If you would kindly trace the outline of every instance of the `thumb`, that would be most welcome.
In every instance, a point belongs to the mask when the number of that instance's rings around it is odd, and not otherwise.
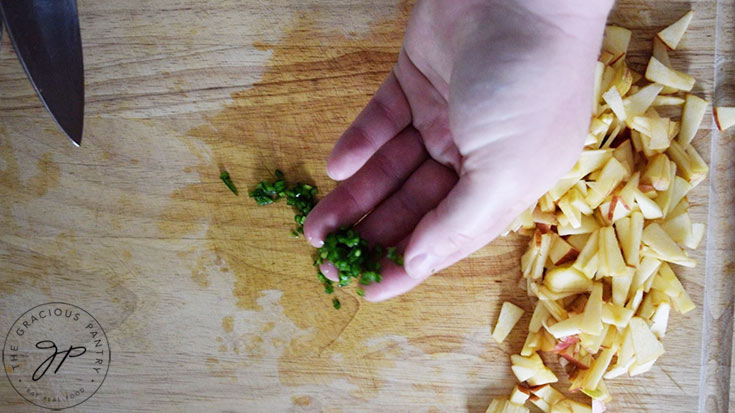
[[[435,209],[427,213],[414,229],[404,254],[405,270],[412,278],[423,279],[436,272],[453,264],[481,248],[503,232],[520,213],[531,205],[546,189],[548,178],[538,178],[534,167],[523,166],[511,152],[518,146],[512,143],[500,142],[495,145],[497,156],[485,157],[481,160],[467,160],[464,165],[466,173],[462,174],[457,184],[447,196]],[[483,164],[478,168],[472,168],[473,164]],[[533,181],[535,185],[528,184]]]
[[[507,215],[514,216],[511,211],[499,211],[486,194],[491,191],[484,185],[484,190],[478,188],[479,182],[471,175],[464,175],[450,193],[436,208],[425,215],[414,230],[404,255],[405,269],[409,276],[416,279],[422,279],[462,259],[483,246],[504,230],[513,218],[506,222],[502,217]],[[493,195],[498,196],[498,192],[493,188]]]

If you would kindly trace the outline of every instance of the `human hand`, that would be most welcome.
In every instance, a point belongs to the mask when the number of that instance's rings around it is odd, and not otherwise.
[[[328,160],[327,171],[333,179],[343,181],[312,210],[304,224],[305,236],[315,246],[321,246],[326,235],[343,226],[354,225],[364,239],[386,246],[397,245],[404,254],[404,268],[383,260],[383,282],[364,287],[366,300],[381,301],[407,292],[430,275],[473,253],[504,231],[516,216],[547,191],[574,164],[583,146],[591,113],[594,69],[611,0],[548,2],[541,0],[492,1],[488,0],[423,0],[415,4],[397,63],[377,92],[336,144]],[[337,280],[336,268],[326,263],[321,269],[328,278]]]

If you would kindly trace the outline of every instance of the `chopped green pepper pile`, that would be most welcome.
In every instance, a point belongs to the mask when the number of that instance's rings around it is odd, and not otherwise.
[[[368,285],[372,283],[382,281],[380,260],[385,257],[399,265],[403,265],[403,259],[395,247],[384,248],[380,245],[370,246],[366,240],[360,237],[355,228],[343,227],[337,231],[328,235],[322,247],[318,248],[314,264],[317,268],[317,277],[324,287],[325,293],[330,294],[334,293],[334,282],[325,277],[319,269],[320,265],[329,260],[338,270],[338,287],[344,287],[350,284],[353,279],[357,280],[359,285]],[[282,198],[286,198],[287,204],[293,206],[296,211],[294,219],[298,226],[291,234],[296,237],[303,233],[303,225],[307,216],[316,204],[317,187],[302,183],[297,183],[289,188],[284,175],[279,169],[274,172],[275,181],[261,181],[249,195],[259,205],[267,205],[275,202]],[[230,189],[237,195],[237,191],[227,172],[223,172],[221,178]],[[341,309],[341,302],[335,297],[332,301],[334,309]],[[364,290],[358,287],[356,291],[357,295],[364,296]]]

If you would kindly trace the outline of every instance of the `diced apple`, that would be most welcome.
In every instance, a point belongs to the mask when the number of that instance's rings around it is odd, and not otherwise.
[[[624,140],[618,147],[613,150],[613,156],[625,167],[628,172],[624,178],[625,180],[629,180],[634,171],[635,165],[635,161],[633,153],[633,148],[630,140]]]
[[[628,302],[625,307],[625,308],[630,309],[634,311],[636,311],[640,305],[643,298],[644,291],[644,287],[639,287],[633,294],[632,298],[630,298]]]
[[[701,157],[691,145],[681,146],[675,141],[673,141],[667,152],[671,159],[677,166],[680,175],[690,183],[694,187],[706,177],[709,169]]]
[[[676,206],[669,211],[669,217],[674,217],[679,215],[688,211],[689,207],[689,204],[687,199],[685,195],[682,199]]]
[[[592,408],[588,405],[586,405],[570,399],[564,399],[555,404],[551,408],[551,413],[592,413]]]
[[[654,314],[651,319],[652,324],[650,328],[652,332],[656,337],[660,339],[664,337],[666,332],[671,305],[667,303],[660,303],[656,309]]]
[[[625,275],[627,271],[625,262],[623,258],[621,250],[613,227],[605,227],[600,229],[600,248],[599,252],[600,256],[600,270],[603,274],[612,276]]]
[[[664,154],[659,154],[649,159],[649,160],[640,179],[640,183],[646,185],[651,185],[658,191],[665,191],[669,186],[673,178],[670,173],[669,158]]]
[[[631,286],[628,299],[633,298],[635,291],[642,287],[648,280],[654,276],[662,264],[660,260],[650,257],[644,257],[635,273]]]
[[[626,117],[626,114],[622,98],[617,88],[613,85],[609,90],[603,93],[602,97],[607,104],[608,104],[615,115],[617,116],[620,121],[625,121]]]
[[[673,240],[679,244],[683,244],[686,239],[692,236],[692,224],[688,213],[684,213],[677,216],[671,217],[660,224],[662,228],[671,238]]]
[[[668,67],[654,57],[651,57],[648,64],[645,74],[645,78],[649,81],[680,90],[686,91],[690,91],[695,83],[695,79],[689,75],[675,70]]]
[[[643,230],[642,237],[642,242],[649,246],[660,258],[666,261],[680,263],[685,262],[688,258],[685,253],[656,222],[650,224]]]
[[[634,311],[625,307],[611,303],[605,303],[602,308],[601,318],[602,322],[622,329],[626,327],[634,314]]]
[[[521,318],[524,312],[521,308],[509,302],[504,302],[502,305],[500,314],[496,325],[492,335],[493,339],[498,343],[502,343],[515,325]]]
[[[669,209],[676,205],[673,204],[674,199],[673,198],[675,186],[670,184],[667,188],[659,193],[655,200],[656,204],[661,208],[664,219],[667,215]],[[676,176],[676,171],[677,165],[673,162],[667,161],[668,162],[670,181]]]
[[[663,216],[663,212],[656,202],[644,195],[641,191],[637,189],[634,195],[635,200],[642,214],[645,219],[654,219],[659,218]]]
[[[550,406],[555,404],[560,401],[565,399],[565,396],[560,392],[551,386],[547,384],[548,385],[543,385],[536,388],[531,389],[533,395],[546,402]]]
[[[583,151],[570,173],[577,178],[569,187],[567,190],[576,184],[578,180],[583,178],[591,172],[603,167],[608,160],[612,157],[613,153],[611,149],[599,149],[595,150],[589,150]],[[605,127],[605,132],[607,131],[607,127]]]
[[[652,55],[663,64],[669,67],[671,67],[670,59],[668,53],[668,49],[666,45],[662,41],[656,37],[653,41]]]
[[[571,188],[572,188],[581,177],[577,176],[577,174],[571,171],[559,180],[548,192],[549,195],[555,203],[557,201]]]
[[[605,28],[602,49],[608,51],[613,55],[613,62],[621,58],[627,51],[632,33],[630,30],[616,26],[608,26]]]
[[[587,369],[590,367],[592,360],[591,354],[584,352],[584,354],[580,351],[574,352],[574,349],[570,347],[559,353],[560,361],[562,360],[566,363],[571,364],[573,368],[578,369]]]
[[[646,372],[650,371],[656,360],[657,359],[655,359],[645,363],[641,364],[635,363],[630,367],[629,371],[629,375],[632,377],[642,374],[646,373]]]
[[[611,157],[604,166],[597,181],[590,183],[590,189],[586,198],[587,204],[592,208],[596,208],[612,191],[622,180],[625,176],[627,171],[623,165],[618,160],[613,157]]]
[[[573,207],[570,201],[570,196],[568,195],[576,190],[576,188],[572,188],[565,196],[560,199],[557,205],[566,219],[569,224],[574,228],[579,228],[581,225],[581,219],[582,215],[581,211],[577,208]]]
[[[544,267],[546,263],[551,244],[552,238],[550,234],[543,234],[538,238],[540,241],[539,252],[535,261],[530,275],[531,279],[535,280],[539,279],[543,275]]]
[[[590,290],[592,286],[592,281],[579,271],[572,267],[558,267],[548,272],[544,278],[544,285],[553,292],[562,293],[569,293],[576,294],[586,292]]]
[[[539,205],[538,203],[539,209],[543,212],[548,213],[552,213],[554,212],[556,208],[554,202],[554,201],[548,193],[544,194],[539,200]]]
[[[686,247],[690,249],[696,249],[700,243],[703,238],[705,231],[705,225],[701,223],[693,223],[691,229],[692,227],[692,231],[691,236],[684,239],[683,244]]]
[[[621,346],[619,350],[616,364],[604,376],[605,379],[612,379],[626,373],[636,360],[635,357],[635,350],[631,331],[630,327],[626,327],[622,337]]]
[[[635,269],[630,267],[626,267],[628,272],[624,275],[618,275],[612,278],[612,302],[617,305],[622,306],[626,303],[633,277],[634,277]]]
[[[616,221],[614,224],[615,231],[621,248],[624,256],[625,256],[626,252],[630,247],[631,240],[630,236],[631,224],[630,226],[631,219],[630,217],[626,217]],[[627,257],[626,260],[627,263]]]
[[[657,106],[681,106],[685,104],[685,99],[676,96],[660,95],[654,99],[652,106],[656,107]]]
[[[657,33],[656,38],[659,39],[667,46],[671,49],[676,49],[680,41],[687,29],[693,17],[693,11],[690,11],[681,18],[669,26]]]
[[[567,319],[568,315],[567,311],[556,301],[547,299],[541,296],[539,302],[543,305],[552,317],[557,321]]]
[[[676,291],[674,293],[669,295],[675,307],[680,313],[684,314],[694,309],[695,305],[679,280],[669,266],[664,262],[659,269],[659,273],[663,279],[665,281],[671,285],[672,291]]]
[[[486,413],[497,413],[502,410],[500,410],[504,405],[506,401],[506,400],[498,398],[494,398],[486,410]]]
[[[707,101],[691,94],[686,94],[685,103],[683,108],[681,122],[681,128],[677,139],[681,145],[689,144],[695,136],[704,117],[708,103]]]
[[[524,387],[523,389],[518,385],[516,385],[510,395],[509,401],[517,405],[523,405],[528,399],[530,395],[530,390]]]
[[[545,413],[550,413],[551,411],[551,406],[549,403],[542,399],[534,395],[529,398],[529,399],[533,405],[534,405],[540,410]]]
[[[722,106],[713,108],[713,113],[716,125],[720,131],[726,130],[735,125],[735,107],[727,107]]]
[[[551,352],[555,346],[556,340],[549,332],[544,329],[539,332],[542,336],[539,347],[539,351],[547,352]]]
[[[512,371],[516,377],[520,382],[526,381],[532,377],[536,374],[536,367],[531,367],[523,366],[514,364],[510,367]]]
[[[631,120],[635,117],[644,114],[651,106],[656,98],[661,92],[663,89],[663,85],[657,84],[654,83],[644,87],[637,92],[625,98],[624,103],[627,115],[625,119]]]
[[[537,250],[534,248],[528,248],[525,253],[521,257],[521,269],[524,277],[527,277],[531,270],[537,255]]]
[[[580,339],[580,344],[588,353],[595,354],[598,352],[601,345],[609,328],[609,325],[603,322],[603,327],[602,332],[598,335],[592,335],[581,333],[578,335]]]
[[[560,236],[564,236],[578,234],[587,234],[592,232],[599,228],[599,225],[593,216],[583,215],[581,217],[581,225],[577,228],[572,227],[568,220],[561,220],[561,218],[557,227],[557,231]]]
[[[552,212],[546,212],[542,211],[540,207],[537,207],[532,214],[533,221],[537,224],[542,223],[540,224],[545,224],[549,226],[557,225],[558,221],[555,214]]]
[[[549,326],[547,326],[546,330],[557,339],[573,335],[578,335],[581,331],[581,326],[583,318],[581,314],[575,314],[570,316],[566,319],[558,322]]]
[[[630,242],[626,249],[624,248],[623,252],[626,259],[626,263],[630,266],[637,267],[639,262],[639,253],[644,223],[644,218],[641,212],[636,211],[631,214],[630,229]]]
[[[514,403],[506,398],[497,398],[492,400],[485,413],[528,413],[529,409],[522,405]]]
[[[558,378],[551,370],[544,366],[544,369],[537,372],[537,374],[527,380],[530,385],[535,386],[541,385],[543,384],[554,383],[558,382]]]
[[[586,245],[590,237],[590,234],[577,234],[566,237],[566,240],[570,245],[578,251],[582,251]]]
[[[668,140],[669,142],[675,138],[679,133],[681,128],[681,125],[679,121],[670,120],[669,124],[668,133]]]
[[[594,114],[598,113],[598,109],[599,103],[601,96],[602,91],[601,87],[602,81],[602,77],[605,67],[606,63],[604,63],[599,61],[596,63],[594,79],[593,96],[592,113]],[[608,53],[610,57],[609,62],[613,57],[611,53]]]
[[[651,320],[658,306],[663,303],[670,303],[670,297],[666,294],[655,287],[656,281],[661,278],[658,274],[654,279],[652,287],[646,295],[637,311],[636,315],[647,320]]]
[[[601,283],[597,282],[593,284],[590,296],[585,306],[580,327],[581,332],[592,335],[600,335],[603,329],[601,317],[602,311],[602,298],[603,288]]]
[[[639,317],[633,317],[628,325],[631,331],[635,352],[636,364],[641,365],[657,359],[664,351],[663,347],[660,342],[651,331],[645,320]]]
[[[542,334],[538,332],[529,332],[525,341],[522,349],[520,353],[523,356],[530,356],[533,352],[537,351],[540,347],[542,336]]]
[[[592,233],[584,247],[578,256],[572,267],[576,269],[584,274],[588,279],[592,279],[597,271],[598,265],[598,251],[599,239],[598,230]]]
[[[535,351],[530,357],[525,357],[518,355],[511,355],[512,370],[517,377],[519,381],[528,381],[528,383],[534,386],[550,383],[558,381],[556,377],[543,363],[543,362]]]
[[[591,367],[586,375],[586,379],[583,385],[584,388],[591,389],[596,389],[599,383],[610,364],[617,350],[616,348],[605,348],[593,362]]]
[[[623,202],[628,208],[632,210],[634,206],[635,198],[635,190],[637,190],[639,186],[640,176],[640,172],[635,170],[631,175],[628,181],[619,192],[619,196],[620,196]]]
[[[604,413],[606,412],[606,408],[605,401],[597,399],[593,399],[592,402],[591,406],[592,410],[592,413]]]
[[[649,149],[656,151],[659,150],[664,150],[668,147],[670,142],[669,135],[670,126],[671,122],[669,118],[657,117],[659,118],[649,118],[650,136],[650,141],[648,145]]]
[[[684,147],[684,149],[689,158],[689,163],[691,167],[691,172],[689,175],[690,179],[688,179],[692,186],[693,187],[700,183],[708,174],[709,168],[702,158],[693,146],[691,144]],[[684,178],[687,179],[686,175]]]
[[[548,311],[544,305],[540,302],[541,301],[537,302],[529,324],[529,332],[537,332],[541,329],[543,325],[542,323],[548,319],[550,315]]]
[[[615,69],[615,74],[612,81],[612,85],[619,91],[619,95],[623,96],[627,94],[631,87],[633,82],[633,76],[624,59],[620,59],[612,65]]]

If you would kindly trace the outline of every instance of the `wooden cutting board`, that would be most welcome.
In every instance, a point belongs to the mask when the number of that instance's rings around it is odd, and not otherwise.
[[[278,166],[290,178],[316,183],[323,194],[335,186],[325,175],[325,159],[336,139],[363,106],[395,62],[411,5],[396,0],[218,1],[171,0],[79,1],[85,63],[86,119],[82,148],[74,148],[60,133],[35,96],[5,35],[0,53],[0,333],[5,334],[17,318],[37,304],[67,302],[90,312],[107,334],[111,356],[108,374],[98,393],[71,411],[278,411],[462,411],[483,412],[493,396],[508,394],[514,384],[507,355],[520,350],[529,313],[502,346],[493,343],[489,332],[505,299],[531,309],[517,285],[520,256],[527,240],[516,235],[500,239],[406,295],[385,303],[369,304],[346,292],[337,292],[343,308],[336,312],[316,281],[307,243],[290,237],[292,212],[283,204],[257,208],[243,192]],[[732,372],[734,272],[733,134],[717,134],[708,115],[694,144],[712,165],[712,175],[690,196],[696,221],[709,223],[706,241],[695,254],[700,264],[695,270],[677,269],[698,307],[686,316],[674,315],[664,342],[667,353],[650,373],[640,377],[610,381],[611,411],[722,412],[735,409]],[[639,70],[648,58],[652,36],[692,7],[697,14],[673,59],[674,65],[696,76],[695,93],[719,104],[733,104],[733,33],[734,1],[620,1],[610,20],[634,30],[630,59]],[[0,379],[0,411],[26,412],[34,410],[5,379]],[[217,177],[226,168],[243,193],[234,197]]]

